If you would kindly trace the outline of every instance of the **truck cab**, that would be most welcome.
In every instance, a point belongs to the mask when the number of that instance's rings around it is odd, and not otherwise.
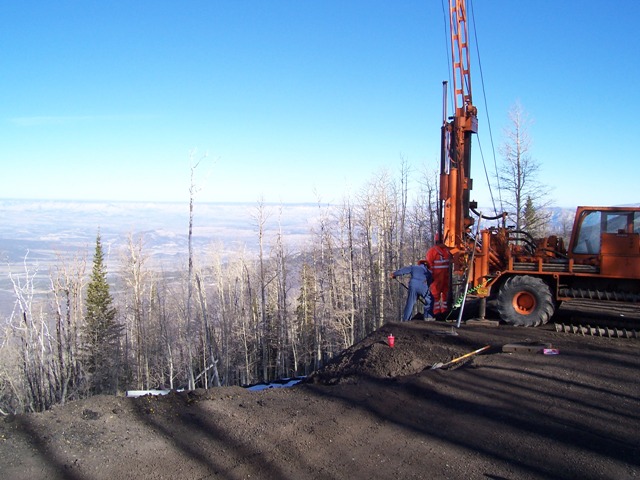
[[[599,275],[615,278],[633,278],[640,279],[640,208],[628,207],[578,207],[568,251],[568,256],[576,264],[592,265],[596,268]]]

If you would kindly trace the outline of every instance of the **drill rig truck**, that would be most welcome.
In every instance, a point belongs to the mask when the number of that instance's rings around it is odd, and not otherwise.
[[[477,203],[470,201],[471,181],[471,136],[478,131],[477,110],[472,101],[465,0],[449,0],[449,7],[455,112],[448,118],[446,109],[447,82],[444,82],[444,105],[441,151],[439,218],[439,236],[454,256],[452,278],[462,279],[457,283],[480,300],[480,313],[484,316],[487,298],[494,303],[502,321],[519,326],[537,326],[548,322],[561,302],[579,298],[635,303],[640,307],[640,207],[578,207],[568,245],[559,235],[540,239],[507,225],[507,213],[487,218],[478,211]],[[483,220],[495,220],[497,227],[479,228]]]

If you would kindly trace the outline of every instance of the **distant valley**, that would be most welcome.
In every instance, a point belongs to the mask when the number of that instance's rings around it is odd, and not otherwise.
[[[74,257],[85,256],[90,264],[94,252],[96,237],[99,230],[107,259],[107,266],[110,271],[119,267],[120,255],[128,243],[129,236],[137,237],[143,235],[144,252],[150,257],[150,265],[167,270],[185,269],[188,249],[189,203],[91,202],[16,200],[0,200],[0,319],[6,318],[11,312],[15,299],[8,272],[24,276],[26,267],[33,273],[37,268],[36,285],[43,289],[47,289],[49,270],[63,259],[68,261]],[[196,255],[215,244],[223,258],[244,250],[249,254],[257,253],[258,239],[257,204],[199,204],[194,205],[193,247]],[[313,225],[325,210],[315,204],[292,204],[282,205],[264,204],[265,218],[266,246],[281,228],[288,246],[293,249],[303,244],[309,238]]]

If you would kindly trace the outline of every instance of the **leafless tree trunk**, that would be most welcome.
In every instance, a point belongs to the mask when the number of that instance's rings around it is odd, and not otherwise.
[[[269,317],[267,311],[267,289],[269,280],[267,278],[265,251],[265,224],[270,215],[266,208],[263,198],[258,203],[254,217],[258,230],[258,259],[259,277],[260,299],[260,337],[259,341],[262,352],[261,358],[262,382],[269,382],[269,368],[271,364],[270,358],[271,354],[270,343],[271,331]]]
[[[388,287],[388,271],[396,267],[391,262],[395,235],[397,239],[398,208],[395,189],[386,172],[382,172],[365,188],[360,196],[362,200],[362,207],[360,225],[363,231],[365,242],[364,246],[369,266],[372,316],[371,324],[367,331],[378,328],[385,322],[386,306],[385,292]]]
[[[194,164],[192,159],[190,173],[190,188],[188,239],[188,263],[187,286],[186,311],[186,339],[189,364],[188,369],[189,376],[188,383],[189,389],[195,389],[194,355],[193,350],[194,334],[197,330],[193,324],[194,322],[192,315],[193,267],[193,244],[192,240],[193,232],[193,220],[194,198],[196,190],[194,182],[194,172],[199,162]]]
[[[77,398],[86,395],[79,353],[79,340],[83,319],[83,290],[85,285],[86,263],[86,258],[76,258],[69,266],[60,255],[57,260],[61,263],[50,277],[50,285],[52,294],[55,320],[58,380],[58,402],[64,404],[68,398]]]
[[[503,163],[497,175],[498,184],[506,194],[504,201],[509,208],[513,210],[510,214],[515,221],[515,226],[518,231],[524,227],[525,209],[527,198],[531,199],[534,207],[541,215],[543,208],[548,206],[549,201],[545,199],[549,193],[549,189],[537,180],[537,175],[540,165],[531,155],[531,139],[529,133],[531,121],[519,102],[515,103],[509,112],[510,126],[504,130],[505,140],[500,150],[503,157]]]
[[[223,245],[216,245],[211,255],[212,261],[212,283],[214,286],[214,295],[215,315],[212,316],[212,321],[218,325],[219,329],[218,335],[214,335],[214,342],[216,345],[218,364],[223,372],[219,376],[221,385],[229,385],[230,377],[230,361],[231,353],[229,349],[231,340],[230,316],[233,312],[231,296],[226,293],[231,291],[230,276],[231,266],[227,265],[227,275],[223,273],[222,259],[218,253],[223,250]]]
[[[126,286],[128,297],[127,307],[125,313],[128,320],[127,331],[132,332],[126,336],[132,337],[132,344],[135,361],[135,379],[138,389],[148,389],[152,387],[151,382],[150,362],[149,353],[150,348],[149,341],[150,332],[148,323],[149,319],[148,290],[149,286],[148,279],[149,273],[145,267],[147,259],[143,251],[143,238],[141,234],[136,240],[131,233],[128,238],[126,253],[123,258],[122,278]]]
[[[30,270],[27,264],[27,256],[24,257],[24,276],[14,276],[11,272],[9,276],[15,293],[17,310],[10,317],[10,325],[12,329],[14,338],[19,342],[20,368],[21,375],[24,386],[24,394],[20,400],[25,411],[44,411],[56,402],[56,382],[52,361],[55,357],[52,343],[56,340],[51,335],[43,310],[33,312],[35,287],[34,282],[38,269]]]
[[[393,256],[389,259],[392,264],[404,265],[405,260],[404,257],[406,228],[405,228],[407,216],[408,202],[408,193],[409,167],[407,162],[402,156],[401,160],[400,173],[400,203],[399,214],[398,241]]]
[[[189,360],[189,388],[195,388],[195,376],[194,367],[196,355],[193,351],[197,335],[200,330],[195,324],[192,308],[193,296],[194,273],[193,256],[193,221],[195,196],[198,190],[195,183],[195,171],[206,155],[195,162],[195,150],[190,153],[190,186],[189,190],[190,194],[189,209],[188,248],[188,268],[187,289],[186,310],[187,322],[186,335],[187,349]]]
[[[160,383],[167,386],[171,389],[175,388],[174,380],[176,375],[175,369],[174,348],[172,344],[172,339],[179,336],[174,334],[170,328],[171,321],[167,305],[167,301],[170,295],[164,282],[155,285],[155,307],[157,318],[157,322],[160,333],[161,344],[158,348],[164,361],[162,362],[164,369],[161,378],[167,380]]]
[[[277,309],[276,322],[277,335],[276,348],[276,378],[282,378],[290,374],[289,358],[290,340],[290,331],[288,305],[288,275],[287,254],[284,242],[281,222],[282,210],[280,211],[279,229],[276,239],[275,247],[276,267]]]
[[[362,339],[365,334],[365,328],[364,315],[358,313],[359,305],[356,287],[355,255],[353,209],[349,198],[347,200],[344,208],[346,219],[347,249],[348,253],[348,266],[350,290],[351,296],[350,311],[351,323],[353,327],[352,332],[351,343],[355,342],[356,330],[356,316],[359,320],[358,329]]]
[[[318,234],[317,247],[314,251],[313,256],[313,267],[316,272],[317,290],[317,299],[318,301],[314,319],[314,368],[319,368],[323,363],[323,357],[327,346],[331,344],[331,339],[329,333],[329,319],[334,318],[333,303],[333,281],[332,267],[334,259],[333,254],[333,247],[329,222],[327,214],[323,213],[321,217]]]
[[[205,366],[205,370],[211,369],[211,376],[209,377],[216,388],[221,386],[218,368],[218,358],[220,358],[219,351],[215,340],[216,336],[214,326],[209,324],[209,316],[206,299],[200,279],[200,278],[196,273],[196,279],[199,295],[201,307],[201,312],[203,321],[205,344],[205,350],[207,357],[207,361]]]
[[[316,294],[316,279],[314,274],[315,270],[311,267],[307,261],[303,261],[300,274],[300,290],[297,299],[295,312],[297,331],[297,338],[294,353],[295,368],[296,372],[302,369],[306,375],[315,367],[315,326],[317,295]]]
[[[257,361],[260,338],[260,323],[258,309],[253,306],[258,304],[254,296],[250,273],[245,263],[243,267],[245,276],[247,291],[248,309],[243,309],[241,317],[242,327],[241,335],[243,346],[246,383],[252,382],[258,376],[254,366],[258,365]]]

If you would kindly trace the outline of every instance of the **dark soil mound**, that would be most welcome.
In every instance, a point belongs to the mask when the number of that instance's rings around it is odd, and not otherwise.
[[[442,363],[462,355],[478,348],[459,336],[452,324],[418,321],[388,324],[374,332],[333,359],[324,367],[309,377],[310,382],[331,385],[339,383],[356,383],[363,378],[382,379],[389,379],[417,374],[439,362]],[[388,337],[390,333],[394,335],[394,348],[390,348]]]

